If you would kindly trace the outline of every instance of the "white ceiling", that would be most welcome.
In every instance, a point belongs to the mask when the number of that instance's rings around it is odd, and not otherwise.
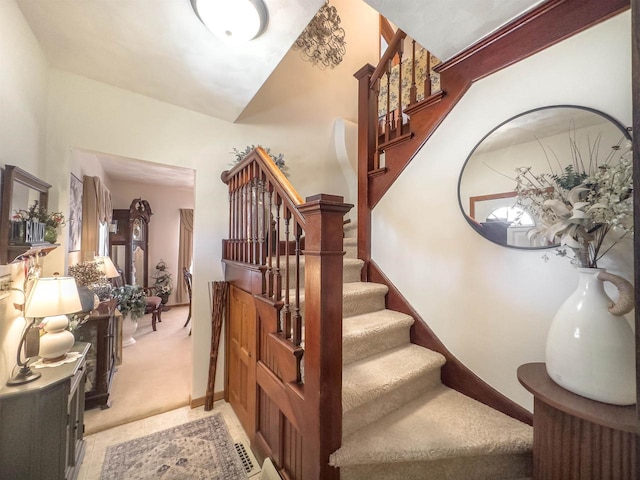
[[[231,46],[214,37],[198,19],[188,0],[16,0],[21,10],[53,67],[231,122],[235,121],[279,63],[325,0],[264,0],[269,16],[268,26],[261,36],[245,44]],[[364,0],[444,61],[536,4],[539,0]],[[101,155],[102,164],[115,175],[123,171],[121,163],[117,168],[109,166],[108,155]],[[141,168],[149,172],[149,164],[143,163]]]

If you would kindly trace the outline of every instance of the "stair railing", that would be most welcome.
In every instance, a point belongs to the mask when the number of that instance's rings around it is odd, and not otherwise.
[[[272,458],[282,473],[292,480],[339,479],[339,471],[328,466],[329,455],[341,446],[342,333],[343,216],[353,207],[344,203],[342,197],[321,194],[306,198],[304,202],[286,177],[262,148],[257,147],[230,171],[223,173],[222,180],[229,186],[229,238],[223,242],[223,259],[226,264],[261,271],[261,287],[254,297],[258,318],[256,362],[256,377],[259,390],[258,401],[265,400],[256,409],[258,415],[256,436],[264,453]],[[304,267],[304,289],[300,283]],[[279,411],[279,415],[273,415],[274,405]]]
[[[376,124],[375,147],[373,154],[372,172],[384,168],[380,159],[385,149],[408,140],[412,137],[409,112],[431,97],[432,93],[432,80],[438,83],[438,74],[432,71],[432,67],[436,65],[430,52],[419,45],[404,32],[398,29],[368,80],[370,95],[377,103],[377,107],[372,113],[370,120]],[[405,57],[405,48],[410,48],[409,57]]]

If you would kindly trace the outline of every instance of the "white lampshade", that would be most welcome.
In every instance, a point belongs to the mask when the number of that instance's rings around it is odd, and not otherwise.
[[[216,37],[229,42],[244,42],[254,39],[264,31],[267,23],[267,10],[262,0],[191,0],[196,13],[204,24]]]
[[[51,316],[78,312],[82,310],[76,282],[73,277],[50,277],[46,278],[37,278],[33,286],[27,299],[24,312],[26,317],[40,318]]]
[[[115,266],[109,256],[95,256],[94,260],[96,263],[99,270],[104,273],[107,278],[116,278],[120,276],[120,274],[117,270]]]

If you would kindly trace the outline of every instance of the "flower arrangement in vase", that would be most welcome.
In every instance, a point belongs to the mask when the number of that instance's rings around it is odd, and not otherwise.
[[[631,405],[636,401],[635,350],[634,334],[624,316],[635,307],[634,288],[629,282],[598,267],[598,261],[618,242],[633,234],[633,170],[631,142],[625,139],[613,147],[603,162],[597,162],[598,138],[595,145],[589,147],[589,157],[584,162],[574,139],[570,139],[573,162],[557,173],[534,173],[530,167],[522,167],[516,170],[517,204],[536,218],[537,224],[528,234],[533,237],[541,235],[551,244],[559,242],[558,255],[566,257],[568,248],[574,252],[572,263],[578,268],[578,288],[561,305],[554,317],[547,336],[546,349],[546,369],[551,379],[569,391],[594,400],[619,405]],[[620,296],[615,303],[606,295],[603,284],[606,280],[617,287]]]
[[[123,316],[130,316],[132,320],[136,320],[140,318],[145,314],[146,302],[146,296],[142,287],[134,285],[125,285],[120,287],[113,287],[111,294],[112,298],[116,299],[117,304],[116,306]]]
[[[57,228],[63,226],[67,223],[64,216],[61,212],[49,212],[36,201],[26,210],[19,210],[13,215],[12,220],[15,226],[12,234],[12,238],[22,239],[19,237],[24,237],[24,240],[34,243],[45,240],[50,243],[55,243],[57,239]],[[31,224],[36,224],[40,226],[38,230],[43,227],[42,234],[38,233],[35,237],[32,235],[27,235],[29,228],[20,228],[17,224],[25,224],[25,222]]]
[[[96,302],[104,301],[110,298],[112,287],[105,275],[95,261],[83,261],[69,267],[69,275],[75,279],[78,286],[78,290],[83,308],[83,311],[89,311],[96,307]]]
[[[585,163],[577,149],[573,149],[573,162],[558,173],[534,173],[530,167],[521,167],[516,170],[517,205],[537,219],[537,225],[528,232],[529,237],[543,236],[550,244],[559,241],[561,246],[557,251],[560,256],[567,256],[567,247],[574,252],[573,264],[585,268],[597,268],[597,262],[619,241],[633,233],[633,171],[631,142],[627,140],[611,148],[611,152],[604,161],[598,163],[597,158],[591,158]],[[605,239],[612,241],[604,250]]]

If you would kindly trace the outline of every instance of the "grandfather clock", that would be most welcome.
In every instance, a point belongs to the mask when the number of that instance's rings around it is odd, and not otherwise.
[[[132,201],[129,209],[113,209],[113,220],[115,227],[110,234],[110,250],[115,263],[123,269],[124,279],[127,284],[147,287],[148,269],[148,241],[149,235],[148,224],[153,213],[148,201],[137,198]],[[122,265],[122,254],[124,254],[124,265]]]

